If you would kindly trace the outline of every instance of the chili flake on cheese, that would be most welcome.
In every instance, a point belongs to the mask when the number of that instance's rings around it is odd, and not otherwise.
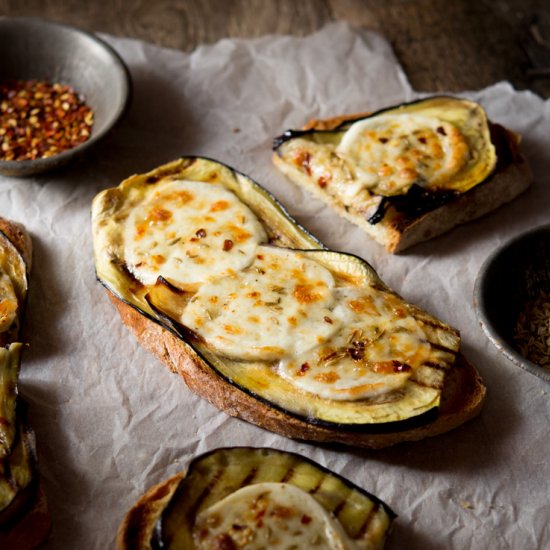
[[[309,493],[291,484],[272,482],[262,482],[242,487],[199,513],[193,528],[193,545],[199,550],[207,550],[225,548],[255,550],[269,549],[273,550],[314,548],[318,550],[367,550],[367,543],[352,541],[339,522]]]
[[[391,293],[368,285],[359,287],[335,279],[331,271],[310,253],[268,245],[265,230],[253,212],[228,189],[218,184],[183,180],[166,180],[144,189],[143,196],[132,205],[124,222],[123,236],[125,261],[130,272],[145,285],[155,285],[159,277],[186,291],[188,298],[175,313],[174,319],[192,331],[214,352],[237,361],[269,361],[274,372],[296,389],[326,399],[355,401],[400,390],[417,370],[430,363],[442,365],[431,377],[442,377],[448,359],[436,358],[421,322],[402,299]],[[416,133],[419,142],[437,153],[449,166],[455,163],[452,153],[441,153],[438,143],[431,143],[431,134],[438,134],[439,127]],[[416,155],[414,148],[406,148],[398,135],[394,148],[401,151],[402,170],[417,170],[407,166],[408,159]],[[376,142],[384,146],[392,146],[393,127],[384,130]],[[360,127],[359,131],[373,142],[373,129]],[[393,170],[379,169],[394,178]],[[378,147],[367,141],[362,146]]]
[[[250,266],[230,277],[222,277],[203,285],[193,297],[183,313],[181,321],[198,334],[219,352],[231,357],[253,360],[274,360],[288,354],[300,353],[316,345],[319,337],[324,341],[337,331],[340,325],[337,321],[326,323],[325,318],[332,318],[332,311],[337,303],[333,294],[334,281],[330,271],[296,251],[260,245],[255,260]],[[218,296],[218,303],[212,304],[212,296]]]
[[[342,138],[337,150],[343,157],[352,159],[356,165],[359,176],[366,188],[383,195],[402,194],[413,184],[435,188],[439,185],[450,181],[469,161],[469,148],[467,140],[455,125],[433,117],[405,114],[399,115],[385,115],[364,119],[353,124]]]
[[[230,191],[219,185],[207,183],[177,180],[158,183],[136,207],[132,209],[126,222],[124,237],[126,264],[137,279],[148,285],[154,284],[160,275],[176,286],[203,282],[238,271],[250,264],[256,251],[258,244],[267,240],[264,229],[252,212]],[[236,224],[235,220],[245,220]]]

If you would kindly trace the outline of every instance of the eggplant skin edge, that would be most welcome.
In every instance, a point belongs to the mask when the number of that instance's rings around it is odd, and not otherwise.
[[[341,444],[374,449],[384,448],[405,441],[416,441],[429,436],[439,435],[455,428],[478,415],[485,399],[486,388],[475,367],[460,353],[455,364],[446,377],[438,416],[434,421],[403,431],[384,433],[369,433],[362,430],[343,430],[338,427],[315,424],[277,409],[225,381],[201,359],[199,355],[177,336],[107,290],[108,295],[118,311],[124,324],[132,331],[142,346],[174,372],[180,375],[190,390],[230,416],[234,416],[291,439]]]
[[[385,512],[389,520],[389,527],[386,533],[386,538],[390,533],[393,522],[398,516],[396,512],[377,496],[350,481],[339,474],[332,471],[311,459],[293,452],[277,450],[273,448],[249,447],[221,447],[199,455],[190,460],[185,469],[177,473],[171,477],[151,487],[139,498],[126,514],[119,527],[116,539],[116,550],[131,550],[157,548],[163,548],[161,520],[163,513],[169,506],[171,501],[175,498],[181,483],[193,469],[194,465],[217,453],[231,452],[235,450],[240,451],[264,452],[274,454],[287,455],[294,458],[298,461],[309,464],[323,474],[335,478],[351,489],[356,490],[371,501]]]
[[[202,369],[211,371],[214,377],[219,378],[221,384],[225,383],[236,391],[244,394],[256,400],[265,406],[284,415],[294,418],[308,425],[344,432],[353,432],[369,434],[382,434],[401,433],[434,422],[439,415],[439,406],[435,406],[419,415],[396,421],[376,423],[351,424],[337,423],[323,420],[313,416],[304,416],[287,410],[275,403],[255,393],[244,386],[238,384],[209,365],[209,363],[192,344],[187,341],[185,336],[171,320],[165,320],[156,318],[143,311],[123,297],[115,294],[110,287],[97,277],[98,282],[102,284],[116,306],[121,302],[163,329],[185,345],[191,355],[196,355],[196,360],[201,362]],[[173,372],[178,372],[176,365],[168,367]],[[224,405],[218,407],[225,411]],[[160,358],[157,352],[152,353]],[[207,396],[203,397],[212,402]],[[165,363],[165,358],[160,360]],[[197,389],[197,394],[202,395]],[[137,338],[141,343],[141,337]]]
[[[529,164],[519,147],[521,139],[519,135],[506,127],[488,120],[490,139],[496,150],[497,162],[492,172],[482,181],[464,193],[429,194],[430,204],[411,203],[412,209],[407,213],[407,196],[397,196],[396,201],[403,211],[391,210],[392,216],[383,216],[391,201],[382,201],[380,205],[382,209],[376,213],[374,225],[367,220],[364,214],[330,197],[319,189],[318,185],[283,160],[279,149],[286,142],[297,137],[306,137],[316,132],[325,133],[341,131],[358,120],[382,114],[388,111],[418,104],[431,99],[442,99],[461,100],[450,96],[435,96],[392,106],[370,113],[366,112],[336,117],[324,120],[311,119],[302,130],[288,130],[273,140],[273,163],[287,178],[333,208],[337,214],[363,229],[367,235],[384,247],[388,253],[401,253],[413,246],[441,235],[460,225],[476,219],[513,200],[532,184],[534,176]]]
[[[373,448],[385,447],[401,441],[416,440],[452,429],[479,412],[484,396],[484,387],[473,366],[468,371],[477,388],[473,395],[467,394],[463,395],[464,410],[453,411],[452,418],[445,416],[445,409],[441,408],[439,416],[433,421],[433,416],[419,418],[421,425],[415,425],[414,418],[412,424],[407,420],[402,431],[396,431],[396,426],[391,425],[389,433],[369,433],[370,424],[355,425],[351,430],[348,425],[332,424],[328,422],[315,422],[308,418],[298,417],[285,410],[279,410],[269,400],[269,404],[225,379],[216,371],[170,326],[163,326],[159,320],[151,317],[113,292],[103,280],[96,266],[96,276],[105,287],[109,296],[119,311],[123,321],[134,333],[139,342],[171,370],[180,374],[190,389],[229,415],[238,417],[269,430],[294,439],[338,443]],[[180,165],[189,166],[196,162],[212,162],[232,171],[237,176],[243,176],[263,192],[263,188],[246,176],[221,163],[200,157],[183,158],[136,177],[144,178],[148,184],[152,175],[176,174]],[[275,206],[285,219],[283,223],[295,222],[275,199]],[[314,240],[309,233],[299,226],[300,234],[299,239],[307,239],[308,245]],[[445,377],[453,376],[454,366]],[[374,431],[386,431],[387,426]],[[457,388],[461,393],[463,388]]]

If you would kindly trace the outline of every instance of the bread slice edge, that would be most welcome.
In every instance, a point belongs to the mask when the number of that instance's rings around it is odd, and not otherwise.
[[[376,224],[369,223],[363,214],[345,205],[335,197],[329,194],[310,177],[296,167],[282,159],[275,150],[272,157],[273,163],[287,178],[313,195],[332,208],[337,214],[358,226],[371,238],[383,246],[389,253],[399,253],[417,244],[441,235],[458,226],[481,217],[511,201],[525,191],[533,183],[533,174],[526,157],[519,151],[519,136],[510,130],[498,125],[493,125],[501,130],[503,138],[511,154],[510,162],[503,167],[498,167],[488,179],[474,187],[454,200],[413,218],[408,218],[398,215],[385,217]],[[304,130],[331,130],[344,122],[358,119],[368,115],[365,113],[324,119],[312,119],[304,126]]]
[[[137,309],[116,297],[107,289],[107,294],[117,309],[123,322],[131,331],[141,345],[171,370],[180,376],[190,390],[230,416],[236,417],[291,439],[341,444],[371,449],[380,449],[405,441],[415,441],[450,431],[478,415],[481,410],[486,394],[486,388],[476,368],[460,353],[455,364],[446,375],[439,413],[436,421],[405,431],[375,434],[356,431],[349,431],[308,422],[271,406],[224,380],[198,356],[190,346],[159,324],[140,313]]]

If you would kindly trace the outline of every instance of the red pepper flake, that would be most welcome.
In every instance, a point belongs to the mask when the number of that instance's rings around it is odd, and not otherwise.
[[[405,363],[395,360],[391,360],[389,361],[382,361],[374,363],[372,367],[374,372],[384,374],[408,372],[412,370],[411,366]]]
[[[148,223],[164,222],[169,221],[172,217],[172,212],[160,207],[156,206],[151,209],[147,218]]]
[[[407,316],[407,311],[405,308],[398,304],[394,304],[392,310],[393,308],[393,314],[398,318],[403,318]]]
[[[297,166],[302,167],[305,172],[311,177],[312,172],[310,164],[311,160],[311,155],[309,152],[302,150],[298,150],[295,155],[295,162]]]
[[[309,364],[306,362],[301,365],[297,373],[298,376],[304,376],[306,373],[310,368]]]
[[[229,251],[233,248],[234,244],[232,240],[228,239],[225,239],[223,245],[223,250],[225,251]]]
[[[27,81],[12,81],[0,83],[0,160],[29,160],[49,157],[75,147],[90,138],[94,115],[92,109],[85,103],[83,98],[71,87],[57,83],[52,84],[45,81],[29,80]]]
[[[318,183],[319,187],[323,189],[327,187],[328,183],[328,179],[326,177],[322,176],[321,175],[318,179]]]
[[[237,546],[229,534],[220,534],[215,538],[214,543],[214,548],[217,550],[236,550]]]
[[[393,362],[394,368],[394,372],[409,372],[413,369],[412,368],[411,366],[405,363],[401,363],[401,362],[394,360]]]
[[[202,228],[198,230],[197,229],[196,236],[201,239],[206,237],[207,234],[205,229]]]
[[[310,523],[311,523],[312,519],[311,517],[305,514],[301,517],[301,520],[300,520],[302,524],[306,525]]]

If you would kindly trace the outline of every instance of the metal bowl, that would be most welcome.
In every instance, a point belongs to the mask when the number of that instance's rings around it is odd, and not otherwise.
[[[550,369],[538,365],[522,356],[513,346],[513,335],[518,316],[527,302],[536,298],[540,291],[550,292],[550,225],[543,225],[527,232],[513,239],[494,252],[484,263],[476,280],[474,291],[474,304],[479,321],[485,333],[494,344],[508,359],[521,368],[542,379],[550,382]]]
[[[68,85],[84,97],[87,104],[94,111],[94,122],[90,138],[85,142],[71,149],[50,157],[33,160],[0,160],[0,173],[10,176],[28,176],[59,167],[88,150],[109,132],[126,111],[131,95],[131,80],[129,72],[121,57],[107,44],[96,36],[73,27],[33,18],[0,18],[0,81],[23,80],[38,80]]]

